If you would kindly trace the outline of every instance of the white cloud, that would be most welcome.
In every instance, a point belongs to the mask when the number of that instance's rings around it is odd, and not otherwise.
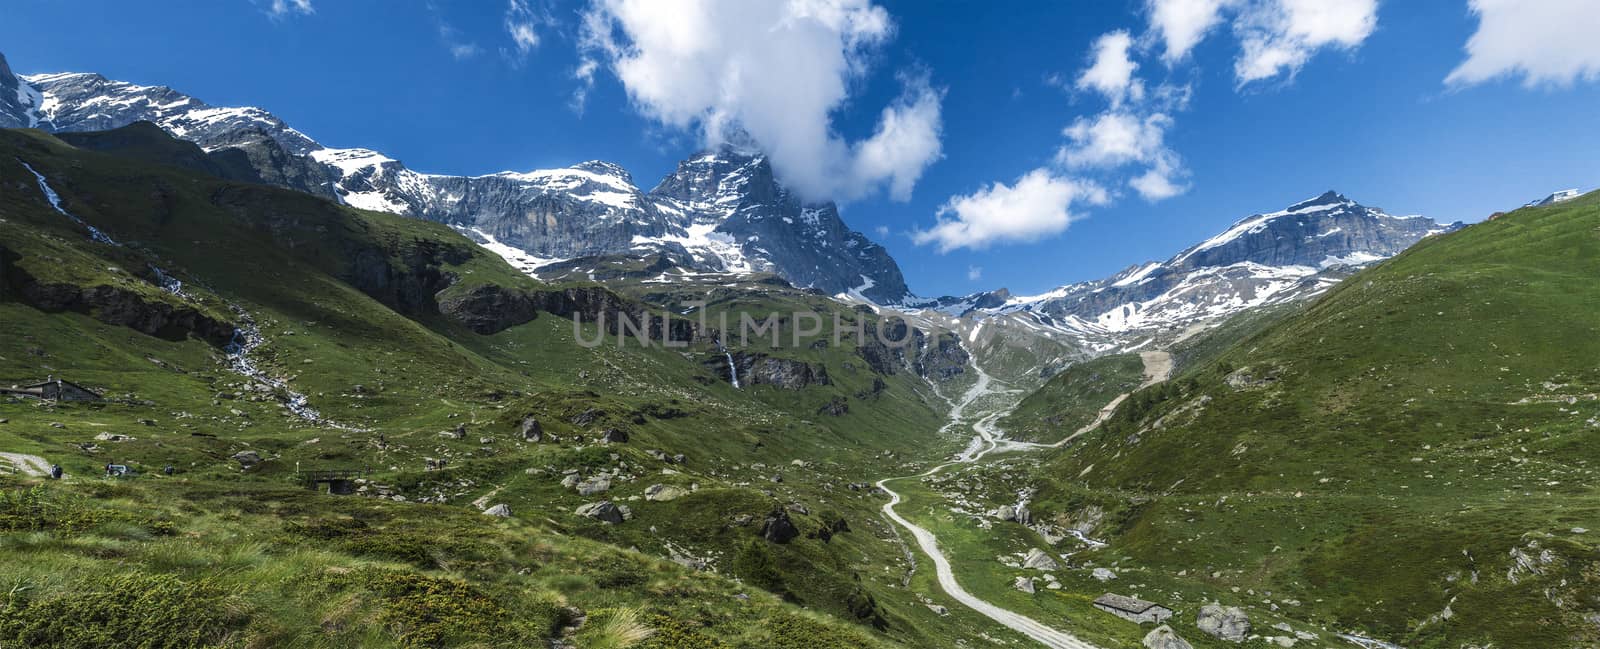
[[[456,43],[448,46],[453,57],[457,60],[464,60],[472,58],[479,54],[481,50],[476,44],[470,43]]]
[[[1175,153],[1165,149],[1156,158],[1146,172],[1130,180],[1129,185],[1147,201],[1153,203],[1180,195],[1188,191],[1190,185],[1184,181],[1188,176],[1188,171],[1183,166]]]
[[[967,277],[969,281],[976,281],[982,278],[983,268],[979,266],[969,266],[967,273]]]
[[[1071,142],[1058,150],[1057,161],[1069,167],[1078,168],[1094,167],[1101,168],[1112,168],[1132,163],[1152,161],[1164,148],[1165,131],[1172,123],[1171,117],[1158,113],[1142,118],[1127,112],[1113,110],[1100,114],[1093,118],[1079,118],[1062,132]]]
[[[1139,66],[1128,57],[1134,41],[1128,31],[1115,31],[1102,35],[1093,46],[1094,53],[1092,65],[1083,71],[1076,81],[1076,87],[1080,90],[1094,90],[1104,95],[1113,106],[1120,106],[1125,100],[1140,101],[1144,94],[1143,82],[1134,76]]]
[[[1235,63],[1235,76],[1240,85],[1276,77],[1283,73],[1292,78],[1314,53],[1324,48],[1351,49],[1359,47],[1377,26],[1377,0],[1258,0],[1246,6],[1235,19],[1234,27],[1241,44],[1241,52]]]
[[[941,134],[942,130],[941,103],[943,92],[932,87],[926,73],[917,75],[902,75],[903,93],[893,104],[883,110],[876,132],[868,139],[856,144],[854,155],[855,177],[861,181],[874,184],[887,180],[891,197],[896,200],[905,201],[910,199],[913,188],[928,164],[942,157]]]
[[[984,249],[995,243],[1032,241],[1064,231],[1078,217],[1070,210],[1075,203],[1104,204],[1108,199],[1106,191],[1092,182],[1059,175],[1047,169],[1034,169],[1010,185],[998,182],[968,195],[951,197],[938,211],[938,222],[927,230],[914,232],[912,238],[917,245],[935,244],[941,253],[961,248]]]
[[[1534,87],[1543,84],[1566,86],[1578,81],[1600,81],[1600,39],[1595,31],[1600,9],[1593,0],[1470,0],[1471,9],[1479,18],[1481,24],[1466,45],[1468,58],[1447,76],[1446,83],[1455,86],[1471,85],[1495,79],[1521,77],[1525,86]]]
[[[507,33],[511,38],[515,53],[518,58],[525,57],[540,44],[540,38],[537,28],[542,21],[525,0],[509,0],[503,23]]]
[[[1184,59],[1195,46],[1199,44],[1212,29],[1222,21],[1222,11],[1224,7],[1235,4],[1235,0],[1146,0],[1146,7],[1151,27],[1161,38],[1164,48],[1162,59],[1169,64],[1174,64]]]
[[[586,59],[607,66],[622,83],[637,108],[646,116],[670,127],[698,130],[710,144],[742,131],[760,145],[785,183],[810,199],[860,197],[887,184],[893,196],[906,197],[924,169],[939,158],[940,92],[913,77],[903,77],[906,93],[883,112],[873,138],[852,144],[834,131],[832,117],[851,97],[852,83],[863,76],[877,47],[892,38],[894,27],[888,12],[866,0],[595,0],[584,18],[579,45]],[[905,144],[889,141],[896,135],[910,138]]]
[[[271,0],[267,11],[270,16],[275,19],[287,18],[296,14],[303,15],[310,15],[315,13],[311,0]]]

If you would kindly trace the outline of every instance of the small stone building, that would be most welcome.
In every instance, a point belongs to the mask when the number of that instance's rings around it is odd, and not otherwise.
[[[21,386],[14,385],[9,388],[0,388],[0,394],[12,394],[54,401],[78,401],[82,402],[97,401],[101,399],[100,395],[79,385],[60,379],[52,377],[43,382]]]
[[[1141,624],[1148,623],[1160,623],[1172,616],[1173,611],[1167,607],[1151,602],[1135,598],[1107,593],[1094,600],[1093,607],[1108,612],[1130,621]]]

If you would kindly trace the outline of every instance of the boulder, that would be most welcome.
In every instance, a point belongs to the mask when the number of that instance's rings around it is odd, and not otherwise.
[[[794,538],[799,535],[799,531],[790,518],[788,512],[783,510],[777,510],[766,518],[760,532],[762,537],[771,542],[782,544],[787,543]]]
[[[1016,520],[1015,509],[1010,505],[1002,505],[991,512],[991,515],[998,520],[1011,522]]]
[[[497,517],[508,518],[511,516],[511,511],[508,505],[501,503],[502,504],[497,504],[481,512],[485,515]]]
[[[601,501],[580,506],[574,511],[578,515],[594,519],[607,524],[620,524],[631,517],[631,512],[624,506],[617,505],[610,501]]]
[[[1023,568],[1047,571],[1053,571],[1059,569],[1059,566],[1055,559],[1043,551],[1037,548],[1033,548],[1027,554],[1022,565]]]
[[[1032,595],[1036,592],[1033,578],[1020,576],[1015,578],[1013,586],[1016,590]]]
[[[256,451],[251,450],[247,450],[233,454],[231,458],[238,462],[243,468],[249,468],[261,463],[262,459]]]
[[[531,416],[524,418],[521,424],[520,431],[522,437],[524,441],[540,442],[544,441],[544,433],[541,423],[535,418]]]
[[[688,491],[680,487],[670,485],[654,484],[645,489],[644,493],[644,497],[647,501],[666,502],[688,495]]]
[[[1143,639],[1143,644],[1146,649],[1193,649],[1191,644],[1179,637],[1169,625],[1161,625],[1150,632]]]
[[[1217,603],[1202,606],[1197,617],[1197,627],[1203,632],[1220,639],[1232,642],[1244,642],[1251,629],[1251,625],[1246,613],[1237,607],[1224,607]]]
[[[601,440],[606,443],[627,443],[630,438],[629,434],[623,430],[615,428],[610,428],[603,431]]]
[[[1093,568],[1092,577],[1098,581],[1103,582],[1117,579],[1118,577],[1112,570],[1101,567]]]
[[[564,488],[575,488],[583,479],[579,474],[575,473],[565,474],[560,485]]]
[[[612,485],[610,478],[604,475],[596,475],[577,483],[576,488],[578,494],[584,496],[591,496],[609,491]]]

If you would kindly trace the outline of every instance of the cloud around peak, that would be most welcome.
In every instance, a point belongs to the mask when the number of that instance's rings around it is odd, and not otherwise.
[[[580,38],[584,58],[576,74],[581,84],[574,103],[580,103],[598,69],[607,68],[620,80],[637,110],[647,117],[669,127],[694,131],[712,145],[736,131],[746,133],[760,145],[785,183],[807,199],[855,199],[886,189],[895,199],[907,199],[925,168],[942,156],[942,90],[932,85],[926,71],[901,73],[901,95],[881,111],[873,136],[853,143],[834,129],[834,114],[852,98],[853,83],[867,74],[875,51],[894,36],[894,23],[887,11],[867,0],[788,0],[761,2],[738,0],[595,0],[585,15]]]

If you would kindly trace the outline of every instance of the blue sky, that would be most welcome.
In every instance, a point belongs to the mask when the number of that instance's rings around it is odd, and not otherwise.
[[[208,3],[59,2],[8,0],[1,50],[19,72],[92,71],[138,83],[168,85],[217,105],[261,105],[328,146],[375,148],[423,172],[469,174],[563,166],[594,158],[618,162],[647,189],[683,158],[734,124],[747,125],[785,175],[812,195],[845,199],[845,220],[888,247],[919,295],[958,294],[1004,286],[1022,294],[1107,275],[1134,263],[1166,257],[1252,213],[1274,210],[1331,188],[1393,212],[1472,221],[1559,189],[1600,187],[1600,45],[1600,12],[1591,0],[1385,0],[1143,0],[1045,3],[807,0],[768,11],[752,0],[684,8],[631,0],[382,2],[359,0],[226,0]],[[732,91],[724,82],[731,65],[745,76]]]

